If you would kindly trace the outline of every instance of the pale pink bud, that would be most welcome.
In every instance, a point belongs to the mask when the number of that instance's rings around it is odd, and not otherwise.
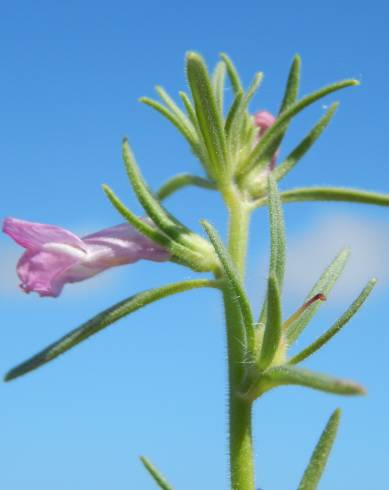
[[[264,110],[257,112],[254,116],[254,124],[258,129],[256,143],[258,143],[263,135],[274,123],[277,119],[269,112]],[[269,166],[269,170],[272,171],[276,164],[276,159],[278,154],[278,150],[273,156]]]
[[[77,282],[91,277],[111,267],[132,263],[144,259],[160,262],[170,260],[169,252],[139,233],[129,224],[121,224],[81,238],[69,231],[57,226],[30,222],[8,217],[4,222],[3,231],[26,250],[17,263],[17,273],[21,281],[21,287],[26,293],[34,291],[43,296],[51,296],[55,297],[60,294],[65,283]]]

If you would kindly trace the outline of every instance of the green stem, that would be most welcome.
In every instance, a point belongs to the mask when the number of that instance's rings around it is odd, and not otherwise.
[[[226,321],[229,380],[229,424],[230,466],[231,486],[232,490],[254,490],[254,474],[253,451],[251,423],[251,402],[243,400],[237,395],[243,381],[245,354],[244,345],[245,339],[240,337],[243,330],[239,324],[242,320],[238,305],[231,290],[224,289],[224,300]],[[250,213],[245,203],[239,200],[238,196],[232,194],[225,197],[230,213],[228,249],[234,262],[243,280],[244,274]]]

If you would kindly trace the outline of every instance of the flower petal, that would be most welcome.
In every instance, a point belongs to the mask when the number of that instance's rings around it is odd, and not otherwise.
[[[13,238],[20,245],[27,249],[19,261],[17,267],[17,272],[21,282],[21,287],[25,292],[36,291],[42,296],[59,296],[65,283],[77,282],[91,277],[111,267],[132,263],[142,259],[146,259],[154,261],[166,261],[170,259],[170,253],[166,250],[139,233],[129,224],[123,224],[99,231],[82,239],[62,228],[55,226],[29,222],[8,217],[4,222],[3,231]]]
[[[66,280],[65,272],[77,263],[80,259],[73,255],[62,253],[55,253],[43,250],[36,252],[26,251],[20,259],[17,265],[17,273],[21,281],[21,288],[27,293],[34,291],[40,294],[40,296],[58,296],[61,292]]]
[[[31,222],[9,217],[5,219],[3,226],[3,231],[11,237],[20,245],[30,251],[37,251],[45,244],[50,242],[66,244],[80,249],[85,250],[82,240],[74,234],[67,230],[57,226]]]
[[[106,258],[112,262],[111,265],[117,265],[131,263],[141,259],[146,259],[159,262],[169,260],[170,254],[168,251],[137,231],[130,224],[122,224],[108,228],[87,236],[83,238],[84,243],[88,245],[88,249],[91,250],[90,245],[104,247],[106,252]]]

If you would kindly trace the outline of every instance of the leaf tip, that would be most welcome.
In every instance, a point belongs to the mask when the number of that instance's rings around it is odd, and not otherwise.
[[[358,385],[356,386],[357,390],[356,393],[357,395],[366,396],[368,393],[367,389],[363,386],[362,385]]]
[[[13,380],[14,379],[18,377],[18,374],[14,371],[16,370],[12,369],[6,373],[3,379],[4,382],[8,382]]]
[[[374,277],[370,279],[369,283],[370,285],[375,286],[377,284],[378,280],[376,277]]]
[[[300,66],[302,61],[301,59],[301,55],[299,53],[295,53],[295,55],[293,57],[293,63],[296,65]]]
[[[203,61],[202,56],[198,53],[194,51],[190,51],[186,53],[186,59],[188,63],[191,62],[201,62]]]
[[[331,416],[334,420],[339,421],[342,413],[341,409],[339,407],[335,409]]]

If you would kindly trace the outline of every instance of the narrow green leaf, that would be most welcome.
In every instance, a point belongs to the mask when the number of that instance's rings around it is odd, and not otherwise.
[[[214,248],[216,253],[220,260],[226,278],[230,288],[233,292],[239,305],[245,327],[249,351],[253,353],[254,343],[254,323],[250,304],[246,294],[239,274],[230,256],[218,234],[212,225],[203,219],[202,224]]]
[[[206,189],[212,190],[216,190],[216,184],[209,180],[202,177],[185,173],[183,173],[174,176],[163,184],[159,189],[156,194],[157,198],[161,200],[165,199],[177,191],[185,187],[190,186],[194,186]]]
[[[232,159],[235,163],[236,166],[242,150],[242,131],[245,125],[246,116],[247,116],[246,112],[247,102],[244,96],[240,97],[238,93],[237,98],[238,103],[232,117],[230,121],[228,119],[226,122],[227,144]],[[231,109],[235,109],[235,106]]]
[[[181,91],[180,90],[179,95],[184,105],[189,118],[195,130],[197,139],[196,146],[192,149],[194,153],[200,160],[208,176],[213,180],[211,167],[209,163],[209,159],[207,153],[207,151],[199,125],[197,118],[196,112],[193,106],[192,102],[189,97],[185,92]]]
[[[329,329],[313,343],[289,360],[288,364],[297,364],[310,356],[317,351],[323,346],[344,327],[357,312],[369,296],[377,281],[377,280],[373,278],[367,284],[361,293],[340,318],[335,322],[333,326]]]
[[[185,122],[179,118],[174,114],[166,107],[160,103],[154,100],[147,97],[143,97],[138,100],[143,103],[151,107],[159,112],[164,116],[178,129],[188,142],[192,148],[194,153],[199,156],[199,144],[197,140],[196,134],[193,128],[189,125],[189,121]]]
[[[164,477],[150,461],[146,458],[142,456],[141,455],[140,459],[144,466],[156,483],[158,487],[162,489],[163,490],[173,490],[173,487],[168,483]]]
[[[329,419],[325,428],[315,448],[305,472],[298,488],[298,490],[316,490],[327,463],[329,456],[336,437],[339,425],[341,412],[340,409],[336,409]]]
[[[263,80],[264,75],[263,72],[257,72],[255,75],[253,80],[250,86],[247,91],[246,96],[246,104],[248,107],[248,105],[255,93],[257,91],[261,84]]]
[[[271,274],[268,280],[266,318],[266,324],[258,365],[259,369],[262,370],[266,369],[272,362],[276,354],[280,344],[282,333],[282,314],[280,294],[276,276]]]
[[[84,323],[79,327],[67,334],[37,354],[8,372],[5,377],[5,381],[9,381],[36,369],[54,359],[77,345],[88,338],[127,315],[149,304],[169,296],[196,288],[209,287],[220,287],[220,283],[216,281],[212,281],[205,279],[199,279],[174,283],[158,288],[148,290],[132,296],[116,304],[100,313]]]
[[[247,139],[246,130],[247,121],[253,127],[251,116],[247,111],[248,106],[255,92],[258,88],[263,78],[263,74],[258,72],[255,76],[253,81],[246,94],[242,92],[237,93],[226,120],[225,127],[228,148],[231,154],[236,160],[236,155],[240,156],[243,147]]]
[[[225,62],[227,70],[228,75],[232,86],[235,93],[236,94],[244,91],[237,71],[232,61],[228,56],[227,54],[223,53],[220,54],[221,59]]]
[[[286,203],[308,201],[339,201],[370,204],[385,206],[389,206],[389,194],[385,194],[365,191],[357,189],[330,187],[313,187],[309,188],[298,188],[287,191],[281,193],[282,200]]]
[[[212,84],[213,90],[215,94],[216,100],[217,105],[221,114],[223,115],[224,107],[224,96],[225,84],[226,66],[224,62],[220,60],[217,64],[212,77]]]
[[[130,211],[107,185],[103,185],[103,189],[108,198],[121,215],[142,234],[164,247],[172,253],[172,261],[182,263],[190,267],[194,270],[203,271],[209,271],[210,269],[199,254],[191,248],[181,244],[171,239],[156,228],[151,226],[139,218]]]
[[[199,127],[207,150],[212,169],[211,173],[216,181],[218,176],[228,165],[228,160],[225,136],[221,113],[220,112],[214,95],[206,66],[201,56],[196,53],[192,52],[187,55],[187,76],[192,95],[194,102]]]
[[[322,294],[327,297],[341,274],[346,264],[350,254],[349,249],[345,248],[340,252],[329,266],[328,266],[307,296],[305,301],[309,300],[318,294]],[[289,326],[287,333],[287,343],[290,345],[297,339],[316,312],[322,303],[321,301],[317,301],[307,308],[298,319]]]
[[[254,148],[248,158],[240,164],[239,174],[245,174],[255,167],[259,169],[268,162],[276,151],[280,143],[280,140],[285,133],[288,126],[292,118],[308,106],[329,94],[346,87],[358,85],[357,80],[345,80],[325,87],[306,96],[296,102],[279,115],[274,124],[266,131],[258,144]]]
[[[298,96],[300,80],[301,64],[301,59],[299,55],[295,55],[289,72],[288,78],[284,95],[279,112],[279,114],[283,112],[295,102]]]
[[[173,217],[168,212],[154,196],[144,180],[137,165],[134,157],[129,147],[127,140],[124,140],[123,145],[123,158],[128,176],[132,185],[134,191],[137,196],[139,201],[145,210],[147,214],[152,220],[158,228],[159,228],[170,237],[179,242],[186,244],[185,238],[190,232],[184,225],[180,223]]]
[[[269,207],[270,229],[270,243],[270,255],[269,276],[273,275],[276,277],[278,286],[281,294],[284,278],[286,249],[285,230],[282,206],[276,182],[271,173],[268,178],[268,195]],[[265,299],[258,323],[266,323],[267,298]]]
[[[201,134],[198,134],[198,123],[194,109],[189,99],[185,100],[186,93],[184,96],[180,95],[188,114],[187,116],[161,86],[157,86],[156,91],[170,111],[178,125],[182,128],[181,133],[191,136],[186,138],[190,144],[195,155],[204,163],[205,158],[203,145],[201,138]]]
[[[244,102],[244,96],[243,92],[238,92],[235,97],[233,103],[232,103],[225,122],[225,131],[228,139],[234,122],[241,112],[241,107],[243,106]]]
[[[284,366],[270,367],[263,375],[263,381],[273,387],[281,385],[298,385],[330,393],[345,395],[362,395],[366,393],[362,386],[352,381],[336,378],[320,373],[314,372],[293,366],[283,365]]]
[[[142,234],[146,236],[155,242],[167,248],[169,248],[171,241],[167,236],[162,233],[156,228],[151,226],[146,222],[138,217],[127,208],[112,190],[109,186],[104,184],[102,187],[106,195],[112,204],[124,218]]]
[[[285,267],[286,244],[284,219],[282,205],[282,204],[276,182],[271,173],[268,178],[268,192],[269,206],[270,228],[271,242],[270,265],[270,274],[274,274],[277,279],[278,285],[281,291],[283,286]]]
[[[180,97],[183,102],[189,118],[191,121],[194,127],[196,128],[198,124],[197,119],[196,113],[192,103],[190,99],[186,93],[180,90],[179,95]]]
[[[194,132],[191,122],[185,114],[177,105],[174,101],[164,89],[160,86],[156,86],[155,90],[172,113],[181,124],[186,127],[192,132]]]
[[[274,169],[273,174],[276,180],[282,179],[286,174],[290,172],[299,161],[308,151],[320,136],[331,120],[334,115],[339,104],[334,102],[329,108],[325,114],[305,137],[292,151],[283,162],[282,162]]]

